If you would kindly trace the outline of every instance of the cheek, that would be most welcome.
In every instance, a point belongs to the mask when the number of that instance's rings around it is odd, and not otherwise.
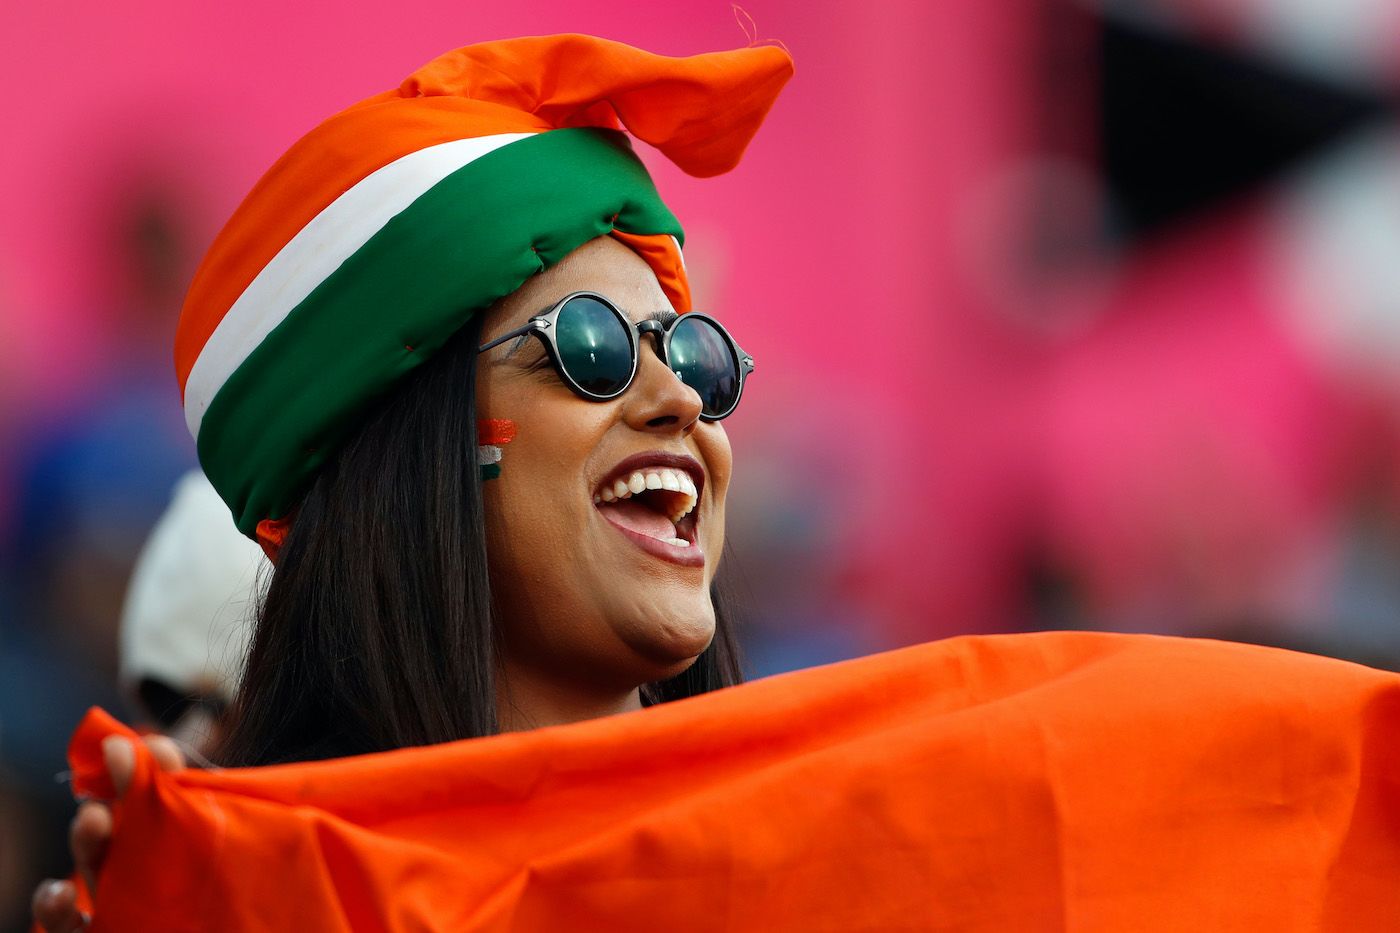
[[[494,540],[505,543],[509,552],[524,547],[536,547],[548,534],[550,525],[566,524],[574,497],[577,472],[566,453],[567,445],[546,443],[542,432],[525,421],[512,442],[503,448],[497,476],[484,483],[483,489],[488,527]]]
[[[514,406],[520,410],[511,412],[516,428],[514,439],[502,447],[498,476],[485,482],[483,488],[490,551],[488,555],[494,571],[504,583],[511,573],[533,575],[541,565],[550,567],[559,577],[570,577],[571,555],[592,506],[585,482],[587,460],[597,442],[593,419],[580,419],[574,405]],[[549,417],[557,407],[566,409],[557,417]]]
[[[717,424],[705,425],[705,434],[700,439],[699,449],[708,473],[708,486],[707,497],[710,501],[710,513],[707,517],[717,535],[717,540],[722,542],[727,494],[732,474],[732,451],[727,436],[722,427]]]
[[[495,452],[478,448],[479,458],[497,461],[481,468],[487,531],[492,559],[503,558],[502,563],[509,563],[518,537],[528,537],[531,526],[542,520],[543,516],[531,505],[539,501],[529,488],[530,483],[533,440],[529,432],[521,438],[517,420],[503,419],[480,419],[477,424],[478,441],[483,445],[496,447]]]
[[[487,558],[494,596],[507,630],[507,640],[517,646],[538,640],[542,635],[535,630],[558,604],[580,588],[569,545],[578,539],[577,516],[573,514],[572,489],[558,451],[541,442],[541,434],[526,420],[509,446],[503,449],[499,477],[484,482],[483,491],[487,537]]]

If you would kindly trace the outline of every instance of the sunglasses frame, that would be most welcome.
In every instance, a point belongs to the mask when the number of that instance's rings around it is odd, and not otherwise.
[[[714,415],[701,412],[701,420],[712,422],[722,420],[732,414],[741,399],[746,380],[755,368],[753,357],[742,349],[720,322],[708,315],[698,312],[686,312],[665,325],[653,319],[634,323],[608,298],[598,293],[584,290],[571,293],[563,297],[547,311],[533,317],[524,325],[494,339],[477,349],[481,354],[515,338],[532,334],[540,339],[561,381],[577,395],[589,401],[609,401],[624,394],[635,380],[641,362],[640,347],[644,333],[658,335],[653,344],[659,358],[669,368],[670,345],[676,325],[687,319],[703,319],[718,331],[735,362],[739,384],[733,403],[724,412]],[[562,361],[555,337],[559,315],[570,301],[577,298],[587,298],[600,302],[618,318],[627,333],[632,361],[631,371],[623,385],[615,392],[602,395],[584,389],[568,372]]]

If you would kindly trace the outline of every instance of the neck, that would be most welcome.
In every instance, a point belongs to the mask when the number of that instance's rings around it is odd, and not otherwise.
[[[641,709],[639,687],[618,691],[591,689],[585,686],[561,683],[555,678],[548,678],[507,663],[499,673],[497,680],[497,718],[501,732],[521,731],[582,721]]]

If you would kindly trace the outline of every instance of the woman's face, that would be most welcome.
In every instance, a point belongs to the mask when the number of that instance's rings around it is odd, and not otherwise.
[[[709,592],[723,544],[725,499],[731,472],[731,448],[720,424],[699,421],[701,399],[661,362],[650,335],[643,337],[638,372],[629,389],[616,399],[600,403],[579,398],[560,380],[538,338],[507,342],[481,356],[476,387],[479,417],[514,421],[518,434],[503,448],[500,477],[484,483],[490,572],[502,623],[506,671],[546,680],[565,679],[604,693],[679,674],[710,644],[716,622]],[[583,246],[499,303],[483,322],[482,343],[522,325],[572,291],[588,290],[606,296],[634,322],[673,311],[649,267],[640,257],[612,238],[600,238]],[[671,521],[687,504],[687,483],[699,494],[692,511],[678,523]],[[638,475],[664,487],[632,495]]]

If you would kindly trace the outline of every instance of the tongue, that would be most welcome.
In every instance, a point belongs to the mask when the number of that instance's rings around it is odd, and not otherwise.
[[[607,519],[615,524],[641,534],[660,539],[676,538],[676,528],[669,519],[632,498],[611,503],[602,503],[597,506]]]

